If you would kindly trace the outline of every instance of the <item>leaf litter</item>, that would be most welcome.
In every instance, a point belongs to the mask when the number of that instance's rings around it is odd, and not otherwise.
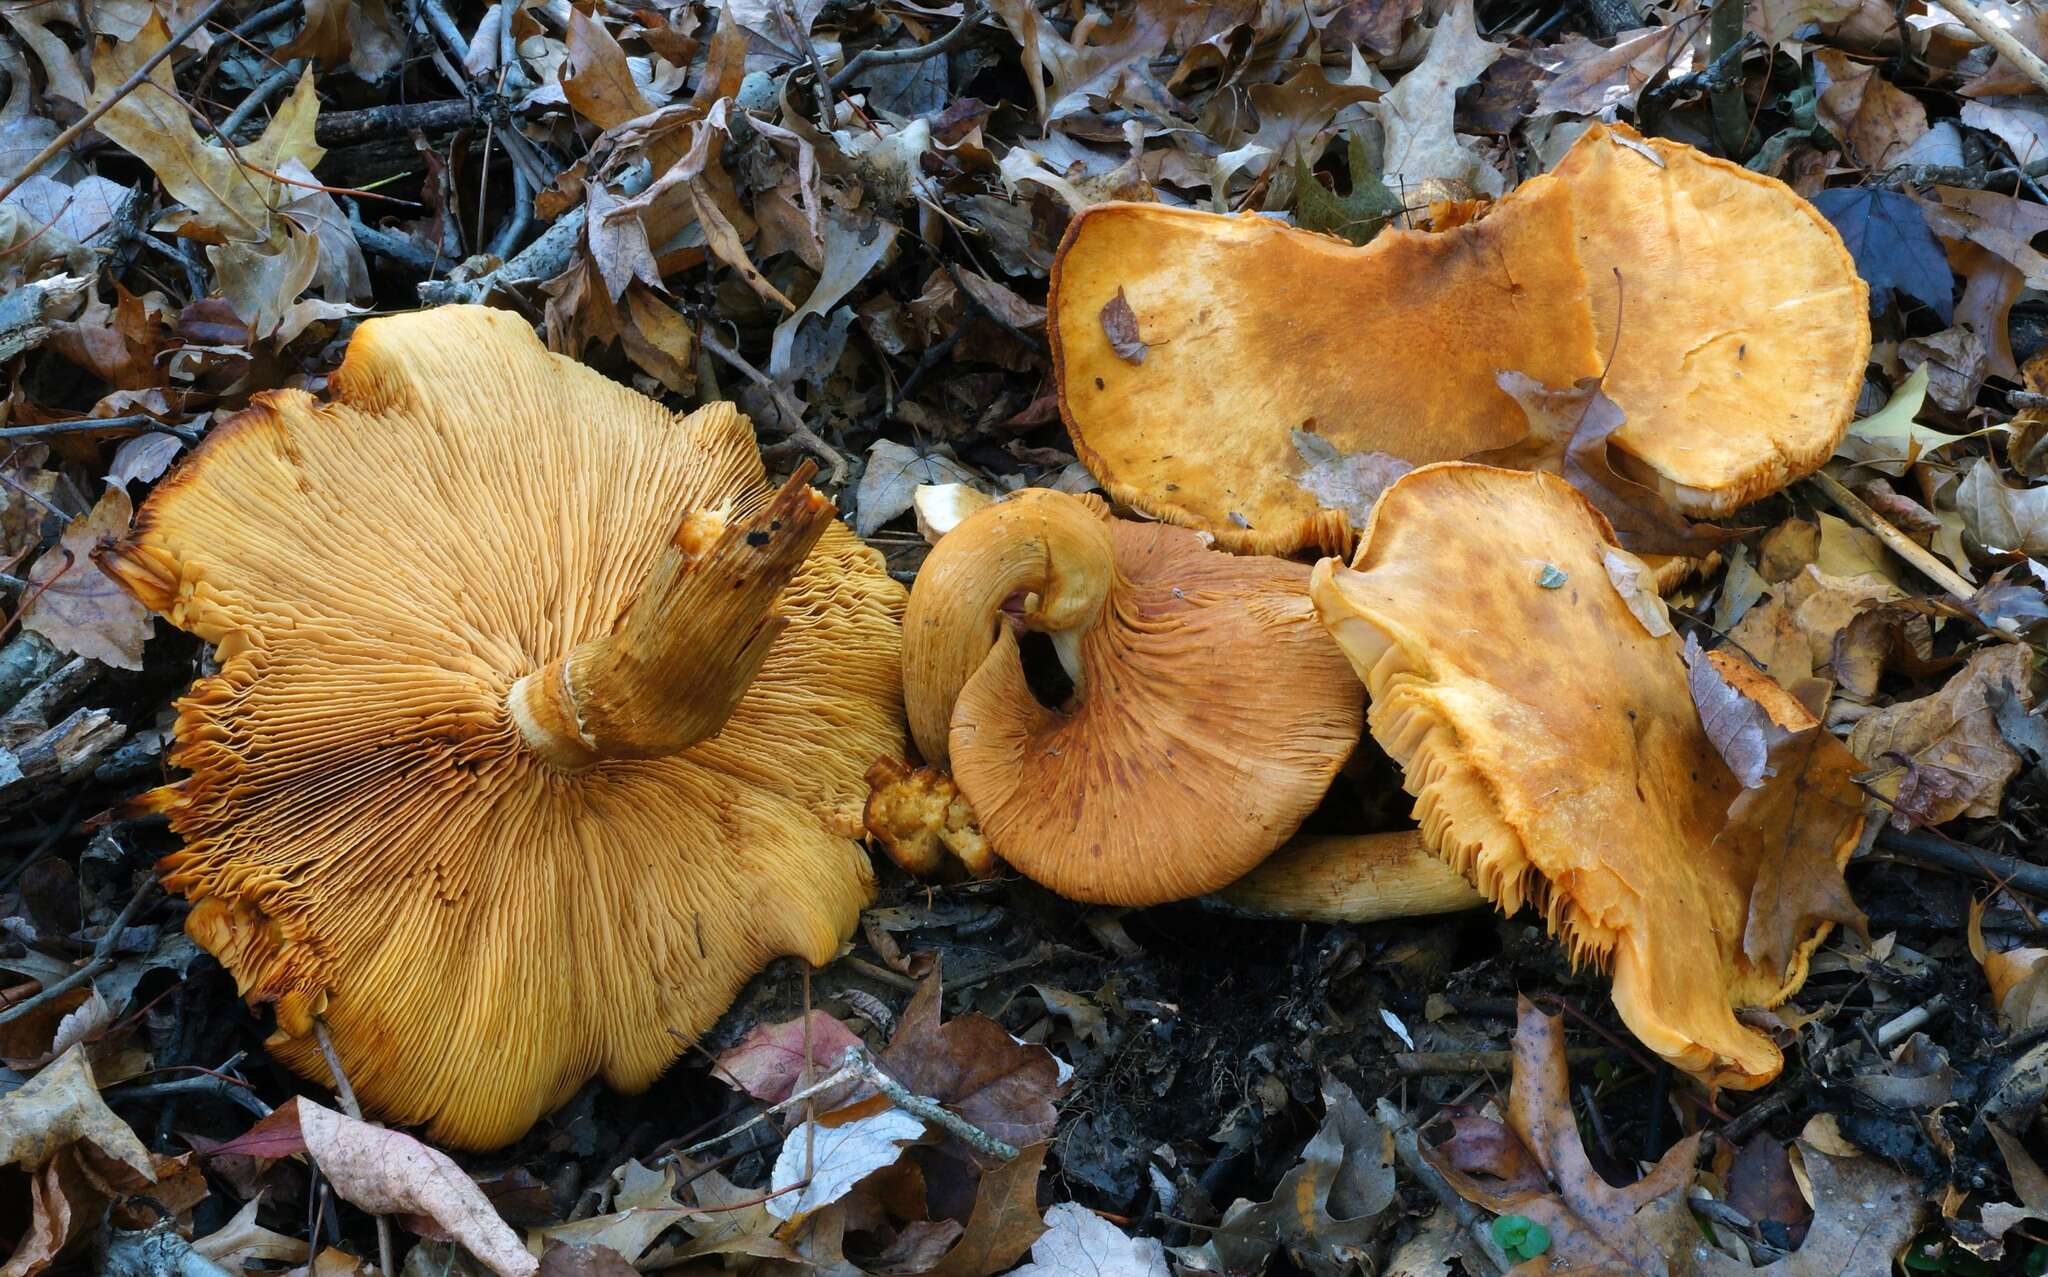
[[[1485,1272],[1502,1260],[1548,1271],[1967,1272],[2046,1258],[2039,1026],[2048,1022],[2039,625],[2048,615],[2042,440],[2048,208],[2034,183],[2044,87],[1937,7],[1756,0],[1734,53],[1697,0],[1634,7],[1317,0],[1307,6],[688,4],[635,7],[348,3],[223,7],[127,91],[120,91],[202,5],[132,3],[14,9],[0,209],[0,351],[11,363],[0,477],[0,1060],[0,1248],[10,1277],[179,1246],[233,1273],[374,1271],[382,1220],[401,1272],[653,1272],[706,1262],[758,1275]],[[1512,384],[1531,431],[1494,461],[1552,470],[1593,499],[1630,548],[1606,572],[1648,630],[1677,632],[1706,730],[1742,784],[1725,837],[1767,842],[1744,947],[1765,964],[1811,963],[1809,985],[1788,1004],[1749,1012],[1793,1061],[1766,1091],[1710,1094],[1648,1063],[1609,1015],[1599,982],[1535,939],[1525,917],[1300,926],[1177,906],[1116,915],[1056,901],[1012,877],[927,888],[886,872],[862,942],[811,981],[771,969],[686,1062],[638,1098],[591,1087],[500,1157],[455,1156],[332,1109],[272,1063],[231,979],[177,934],[182,906],[134,888],[173,840],[124,805],[164,778],[176,700],[205,656],[111,585],[93,558],[209,430],[265,393],[321,392],[361,316],[431,300],[486,300],[535,318],[551,346],[682,407],[734,397],[756,421],[773,467],[819,460],[852,524],[909,581],[923,553],[918,489],[947,483],[984,496],[1088,481],[1061,426],[1043,302],[1061,233],[1081,208],[1118,198],[1274,217],[1364,245],[1391,226],[1448,229],[1556,159],[1590,117],[1630,119],[1793,185],[1837,227],[1871,290],[1879,329],[1860,416],[1828,471],[1930,560],[1910,560],[1801,485],[1714,528],[1682,518],[1608,445],[1620,416],[1598,388]],[[1293,421],[1294,483],[1359,527],[1406,463],[1336,450]],[[1319,812],[1317,832],[1393,829],[1407,815],[1392,768],[1364,749],[1343,782],[1368,814]],[[1118,357],[1142,367],[1151,328],[1122,300],[1097,319]],[[1845,872],[1830,850],[1855,794],[1880,814]],[[1426,1175],[1367,1101],[1384,1096],[1426,1133]],[[1701,559],[1674,595],[1650,589],[1641,555]],[[794,1102],[853,1055],[922,1107],[908,1110],[864,1073]],[[1742,669],[1767,672],[1811,722],[1745,692]],[[23,171],[83,110],[106,104],[94,128]],[[1716,97],[1745,108],[1747,136],[1716,138]],[[1986,3],[2034,53],[2048,25]],[[1792,950],[1818,919],[1840,924],[1810,955]]]

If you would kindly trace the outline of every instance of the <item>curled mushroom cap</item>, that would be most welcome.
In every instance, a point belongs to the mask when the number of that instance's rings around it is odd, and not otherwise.
[[[1834,453],[1852,418],[1871,344],[1866,287],[1836,230],[1813,206],[1779,181],[1667,139],[1644,139],[1624,125],[1594,125],[1552,172],[1573,199],[1579,256],[1588,279],[1599,348],[1613,353],[1602,387],[1628,417],[1613,441],[1645,481],[1656,483],[1679,509],[1703,518],[1725,515],[1814,471]]]
[[[1360,737],[1363,689],[1315,618],[1305,592],[1307,568],[1278,560],[1241,558],[1208,549],[1197,535],[1179,528],[1109,519],[1098,504],[1056,491],[1028,490],[968,516],[933,548],[914,587],[905,623],[905,698],[914,737],[928,761],[949,767],[995,853],[1031,878],[1074,900],[1137,906],[1196,896],[1234,880],[1278,847],[1309,814]],[[1062,705],[1042,706],[1032,688],[1008,611],[1028,630],[1048,635],[1074,687]]]
[[[1520,440],[1527,421],[1495,385],[1497,374],[1517,371],[1560,389],[1597,373],[1628,421],[1612,438],[1623,463],[1685,513],[1720,516],[1816,469],[1832,452],[1850,422],[1870,343],[1865,287],[1834,228],[1786,185],[1666,140],[1643,140],[1622,126],[1594,126],[1551,174],[1525,182],[1481,219],[1438,234],[1387,231],[1361,249],[1257,216],[1230,217],[1142,204],[1099,205],[1074,219],[1054,264],[1049,322],[1062,410],[1081,459],[1117,500],[1163,519],[1211,532],[1225,548],[1258,553],[1349,549],[1349,519],[1306,490],[1294,430],[1315,434],[1341,454],[1385,453],[1414,464],[1463,458]]]
[[[1513,443],[1527,431],[1523,413],[1495,381],[1502,368],[1521,372],[1564,387],[1599,370],[1585,277],[1575,252],[1570,194],[1540,177],[1489,217],[1440,234],[1387,230],[1362,249],[1258,215],[1225,216],[1146,204],[1104,204],[1080,213],[1067,231],[1053,269],[1050,333],[1062,409],[1080,459],[1116,500],[1167,521],[1207,531],[1225,548],[1253,554],[1348,548],[1352,530],[1342,511],[1327,510],[1295,480],[1302,468],[1292,431],[1315,433],[1343,453],[1385,452],[1414,463],[1453,459]],[[1105,330],[1104,310],[1121,305],[1132,315],[1143,356],[1121,355]]]
[[[322,404],[302,392],[271,392],[221,426],[145,505],[134,532],[102,561],[137,598],[216,647],[219,669],[180,699],[172,762],[191,775],[150,795],[185,844],[159,867],[194,904],[187,927],[277,1019],[272,1048],[297,1071],[327,1077],[310,1025],[321,1015],[365,1107],[460,1147],[509,1142],[594,1074],[623,1089],[641,1088],[720,1013],[744,981],[778,954],[827,961],[872,892],[858,833],[868,763],[900,750],[900,588],[802,480],[770,489],[746,419],[722,403],[682,417],[542,347],[525,324],[505,312],[459,307],[365,322]]]
[[[1533,902],[1578,959],[1609,967],[1617,1009],[1636,1036],[1672,1063],[1719,1084],[1752,1088],[1777,1075],[1782,1059],[1769,1039],[1737,1022],[1732,1006],[1775,1004],[1797,988],[1824,927],[1804,931],[1787,970],[1766,970],[1744,952],[1745,931],[1767,839],[1720,839],[1732,802],[1743,790],[1701,725],[1675,635],[1651,636],[1610,579],[1611,528],[1582,495],[1555,476],[1455,463],[1414,470],[1381,495],[1352,569],[1327,559],[1315,569],[1310,589],[1319,613],[1370,689],[1370,731],[1399,764],[1427,842],[1507,913]],[[1857,818],[1836,854],[1845,859],[1862,825]]]

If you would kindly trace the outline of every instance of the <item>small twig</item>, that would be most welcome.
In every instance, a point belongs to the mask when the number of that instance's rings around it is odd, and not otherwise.
[[[363,1120],[362,1111],[331,1040],[331,1035],[323,1016],[314,1016],[313,1027],[317,1044],[335,1082],[338,1099],[347,1115],[359,1121]],[[393,1264],[393,1249],[389,1220],[381,1214],[376,1216],[381,1271],[388,1274],[397,1272]]]
[[[977,5],[966,11],[956,25],[943,35],[920,45],[895,49],[867,49],[856,55],[831,77],[829,84],[834,92],[843,89],[862,73],[875,67],[921,62],[948,52],[962,43],[985,16],[985,8]]]
[[[148,80],[152,72],[187,40],[207,23],[226,0],[211,0],[202,10],[176,32],[163,47],[153,54],[99,104],[58,134],[0,188],[0,202],[52,159],[59,155],[130,93]]]
[[[171,434],[188,443],[197,443],[202,436],[200,429],[186,425],[167,423],[145,414],[136,414],[127,416],[76,419],[68,421],[11,427],[0,427],[0,441],[15,439],[33,439],[78,432],[126,429]]]
[[[943,1128],[978,1151],[1007,1162],[1021,1155],[1019,1149],[981,1130],[928,1097],[913,1093],[882,1071],[863,1046],[848,1047],[837,1069],[821,1080],[801,1088],[782,1101],[764,1108],[759,1114],[732,1129],[679,1151],[677,1157],[690,1157],[760,1123],[776,1112],[806,1103],[818,1095],[851,1082],[865,1081],[899,1108]]]
[[[300,78],[305,66],[303,60],[295,59],[284,65],[253,87],[245,98],[217,127],[216,132],[224,140],[232,144],[238,131],[246,124],[270,101]]]
[[[111,1087],[102,1093],[109,1103],[117,1103],[159,1099],[189,1095],[211,1096],[233,1103],[260,1119],[269,1115],[272,1109],[252,1091],[249,1082],[226,1076],[226,1070],[234,1068],[243,1056],[240,1052],[217,1070],[203,1071],[193,1076],[165,1082],[133,1084]]]
[[[71,990],[87,983],[114,963],[114,950],[127,926],[155,886],[155,881],[152,877],[140,888],[106,929],[87,961],[73,972],[40,990],[37,994],[0,1012],[0,1025],[4,1025],[54,1001]]]
[[[1970,608],[1975,588],[1951,567],[1907,536],[1832,476],[1819,470],[1808,478],[1832,503],[1851,519],[1879,538],[1886,546],[1915,569],[1939,586],[1966,609]]]
[[[1377,1100],[1375,1116],[1392,1135],[1397,1156],[1402,1163],[1453,1215],[1480,1248],[1480,1254],[1468,1257],[1480,1271],[1478,1277],[1494,1277],[1514,1266],[1492,1235],[1490,1223],[1479,1208],[1458,1194],[1441,1173],[1421,1155],[1419,1132],[1407,1114],[1385,1097]]]
[[[1994,853],[1938,835],[1901,831],[1886,827],[1877,835],[1876,846],[1904,860],[1924,866],[1952,871],[2001,885],[2039,899],[2048,900],[2048,868],[2011,857]]]
[[[2015,65],[2042,90],[2048,91],[2048,65],[2008,31],[1992,22],[1971,0],[1935,0],[1944,8],[1993,49]]]
[[[802,411],[788,391],[754,366],[735,350],[727,345],[706,325],[700,327],[699,340],[702,347],[731,366],[768,393],[783,418],[775,428],[827,464],[830,471],[830,484],[840,488],[846,482],[848,467],[846,459],[802,421]]]
[[[900,990],[914,992],[918,986],[915,980],[860,958],[849,955],[839,962],[867,978]]]

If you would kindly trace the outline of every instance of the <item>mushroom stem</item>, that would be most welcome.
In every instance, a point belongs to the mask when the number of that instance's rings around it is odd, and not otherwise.
[[[927,763],[944,768],[949,761],[948,732],[955,703],[963,687],[990,654],[1006,603],[1022,595],[1026,629],[1050,634],[1079,696],[1084,691],[1072,642],[1098,618],[1115,576],[1113,541],[1105,513],[1091,503],[1057,491],[1028,490],[972,514],[939,541],[923,565],[906,614],[904,660],[906,709],[914,740]]]
[[[564,770],[582,770],[603,759],[665,757],[717,735],[739,703],[788,620],[774,609],[777,598],[835,516],[835,505],[807,482],[816,469],[808,463],[778,491],[754,509],[690,511],[611,635],[580,644],[566,657],[525,675],[508,692],[508,707],[525,740],[542,758]]]
[[[1299,837],[1287,843],[1256,869],[1210,898],[1229,910],[1253,916],[1305,921],[1358,923],[1452,912],[1485,906],[1487,902],[1455,868],[1429,850],[1419,829],[1382,834]]]

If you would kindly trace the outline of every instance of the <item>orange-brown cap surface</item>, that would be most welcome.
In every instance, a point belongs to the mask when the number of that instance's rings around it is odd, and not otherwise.
[[[1139,906],[1203,894],[1237,878],[1279,846],[1311,811],[1360,737],[1364,691],[1308,605],[1305,566],[1214,552],[1184,528],[1108,519],[1093,502],[1055,491],[1027,490],[969,516],[935,545],[914,586],[905,625],[905,694],[914,736],[928,760],[949,766],[996,855],[1069,899]],[[1074,686],[1062,705],[1039,703],[1006,604],[1027,630],[1048,634]]]
[[[859,833],[864,771],[879,754],[900,753],[900,586],[800,481],[771,492],[746,419],[722,403],[682,417],[542,347],[522,320],[501,311],[456,307],[365,322],[332,380],[332,402],[276,391],[221,426],[147,503],[130,538],[105,555],[105,567],[145,603],[215,646],[220,668],[180,700],[173,763],[191,775],[151,795],[185,843],[161,864],[168,884],[195,902],[187,927],[278,1020],[272,1049],[308,1077],[326,1077],[309,1027],[323,1015],[353,1086],[369,1109],[458,1146],[506,1143],[595,1074],[622,1089],[641,1088],[718,1015],[745,980],[778,954],[827,961],[872,891]]]
[[[1533,902],[1577,958],[1610,968],[1616,1005],[1632,1032],[1666,1059],[1714,1083],[1753,1088],[1775,1076],[1783,1061],[1769,1039],[1737,1022],[1731,1007],[1775,1003],[1798,987],[1821,929],[1802,935],[1788,970],[1763,970],[1743,952],[1752,889],[1763,871],[1761,840],[1717,840],[1741,787],[1708,738],[1692,699],[1676,636],[1652,637],[1611,582],[1606,558],[1617,551],[1607,522],[1577,491],[1553,475],[1452,463],[1415,470],[1390,487],[1377,504],[1352,569],[1327,559],[1315,569],[1310,589],[1320,615],[1369,686],[1371,731],[1399,764],[1429,844],[1507,912]]]
[[[1062,410],[1079,456],[1114,499],[1151,515],[1212,533],[1224,548],[1253,553],[1348,549],[1353,531],[1341,511],[1327,510],[1295,480],[1303,468],[1292,431],[1316,433],[1342,453],[1384,452],[1420,464],[1511,444],[1527,431],[1523,413],[1495,381],[1499,370],[1514,369],[1563,387],[1599,371],[1585,281],[1574,247],[1571,196],[1540,177],[1490,217],[1438,234],[1387,230],[1362,249],[1258,215],[1224,216],[1147,204],[1105,204],[1080,213],[1065,236],[1053,270],[1049,328]],[[1103,317],[1122,295],[1143,356],[1113,344]]]
[[[1574,204],[1578,251],[1590,288],[1600,351],[1613,353],[1602,387],[1628,417],[1614,442],[1679,509],[1699,517],[1723,516],[1819,468],[1843,438],[1853,414],[1871,345],[1866,288],[1837,232],[1814,207],[1783,183],[1675,141],[1643,138],[1624,125],[1594,125],[1552,171]]]

